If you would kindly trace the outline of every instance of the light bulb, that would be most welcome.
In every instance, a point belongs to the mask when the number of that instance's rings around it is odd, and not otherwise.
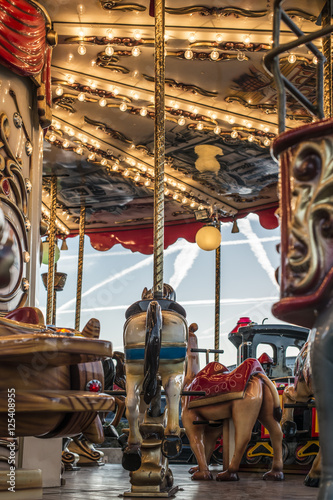
[[[66,148],[69,146],[69,141],[68,140],[64,140],[62,144],[63,147]]]
[[[184,52],[184,57],[189,60],[193,58],[193,51],[189,49]]]
[[[312,60],[313,64],[316,64],[314,65],[318,64],[318,59],[315,55]]]
[[[116,163],[112,165],[112,169],[113,171],[117,171],[119,167],[118,168],[118,163],[117,165]]]
[[[123,175],[127,177],[128,175],[129,177],[130,171],[126,169],[123,174]]]
[[[234,140],[235,139],[238,137],[238,132],[234,130],[234,131],[231,132],[231,136]]]
[[[54,142],[56,139],[56,134],[52,133],[48,136],[48,140],[51,142]]]
[[[196,128],[198,129],[196,130],[203,130],[203,124],[204,123],[200,122],[198,123]]]
[[[295,63],[297,59],[295,54],[289,54],[288,58],[288,62],[291,64]]]
[[[141,34],[140,32],[136,30],[134,33],[134,35],[133,35],[135,40],[140,40],[141,38]]]
[[[78,100],[82,102],[85,101],[85,94],[84,92],[80,92],[78,95]]]
[[[124,102],[122,102],[119,107],[119,109],[123,112],[125,112],[127,109],[127,104]]]
[[[78,155],[82,155],[83,153],[83,148],[84,147],[80,146],[76,148],[75,151]]]
[[[219,43],[221,43],[223,39],[223,35],[220,33],[219,32],[216,36],[216,41]]]
[[[91,153],[88,155],[88,159],[92,161],[94,161],[96,157],[95,153]]]
[[[107,29],[106,34],[107,34],[107,38],[110,40],[111,40],[115,37],[114,36],[112,29]]]
[[[265,138],[264,143],[264,145],[268,147],[269,146],[270,146],[271,141],[269,140],[271,139]]]
[[[133,99],[138,100],[139,98],[139,94],[136,92],[134,92],[133,95]]]
[[[253,135],[249,135],[248,137],[248,141],[251,142],[253,142],[254,138],[254,136]]]
[[[247,34],[244,38],[244,42],[245,44],[249,44],[250,42],[250,36],[248,35]]]
[[[134,178],[135,183],[136,182],[139,182],[141,179],[140,174],[136,174]]]
[[[83,29],[80,29],[78,34],[80,38],[83,38],[84,37],[84,33]]]
[[[216,50],[212,50],[214,51],[211,51],[210,55],[210,59],[214,61],[218,60],[219,58],[219,52]]]
[[[138,57],[141,53],[141,51],[139,47],[133,47],[132,51],[132,55],[135,57]]]
[[[55,91],[56,95],[59,96],[63,95],[64,90],[63,89],[60,85],[58,86],[57,87]]]
[[[196,41],[196,33],[192,32],[191,34],[190,32],[188,39],[190,43],[192,43]]]
[[[114,88],[113,91],[114,95],[118,95],[119,93],[119,89],[118,88]]]
[[[101,98],[98,103],[100,103],[98,104],[102,107],[105,107],[107,104],[107,100],[105,98]]]
[[[193,108],[193,114],[198,114],[198,109],[197,108]]]
[[[84,44],[80,43],[78,47],[78,51],[79,55],[85,55],[86,53],[86,48]]]
[[[219,135],[221,131],[221,128],[218,126],[217,125],[214,129],[214,133],[217,135]]]
[[[145,108],[141,108],[140,113],[140,115],[144,117],[145,116],[147,115],[147,109]]]
[[[73,84],[74,84],[75,80],[75,79],[74,77],[69,75],[67,79],[68,81],[68,83]]]
[[[182,126],[185,125],[186,121],[184,117],[182,115],[178,120],[178,125]]]
[[[108,44],[105,48],[105,52],[107,56],[112,56],[114,53],[114,49],[112,45]]]
[[[240,61],[244,61],[246,57],[244,53],[244,52],[239,51],[237,54],[237,60]]]
[[[228,121],[229,121],[230,124],[234,124],[235,123],[235,119],[232,117],[230,117]]]
[[[247,128],[252,128],[252,123],[251,122],[247,122],[246,125]]]
[[[101,165],[105,166],[106,164],[107,166],[107,160],[104,158],[102,158],[101,163]]]

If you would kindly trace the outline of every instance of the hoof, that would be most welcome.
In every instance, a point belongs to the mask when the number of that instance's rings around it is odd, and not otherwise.
[[[162,442],[161,449],[162,453],[166,458],[171,459],[175,458],[180,455],[180,454],[182,450],[182,443],[180,438],[176,435],[166,435],[163,440]]]
[[[309,487],[314,487],[318,488],[319,486],[320,479],[319,477],[313,478],[315,477],[310,477],[309,474],[308,474],[305,479],[304,482],[305,485]]]
[[[227,470],[224,472],[220,472],[222,473],[217,474],[216,479],[218,481],[238,481],[239,479],[238,473],[234,472],[230,472]]]
[[[213,480],[213,476],[210,471],[206,470],[207,471],[200,472],[199,470],[195,472],[194,473],[191,478],[193,480],[204,480],[208,481],[209,480]]]
[[[272,481],[283,481],[284,479],[284,475],[282,471],[270,471],[266,473],[265,473],[263,477],[263,480]]]
[[[199,471],[199,467],[197,466],[193,466],[195,467],[191,467],[188,471],[188,473],[192,475],[193,474],[198,471]]]
[[[122,460],[122,465],[124,469],[130,471],[134,471],[138,470],[141,466],[141,452],[139,448],[137,447],[128,447],[124,450]]]
[[[285,435],[286,439],[290,439],[296,436],[297,428],[297,426],[295,422],[291,421],[285,421],[283,425],[282,426],[282,430]]]

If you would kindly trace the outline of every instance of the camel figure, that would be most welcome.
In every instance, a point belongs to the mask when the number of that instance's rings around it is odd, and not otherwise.
[[[226,419],[232,418],[235,426],[235,451],[228,468],[216,476],[217,481],[235,481],[239,479],[238,472],[242,457],[250,440],[253,427],[257,419],[267,428],[270,434],[274,455],[271,470],[264,475],[265,480],[283,480],[282,440],[283,436],[280,424],[281,412],[278,393],[274,384],[268,379],[257,360],[246,360],[232,372],[228,371],[226,367],[217,362],[209,363],[204,369],[199,372],[198,354],[190,351],[197,346],[197,338],[194,333],[198,328],[196,324],[191,324],[189,330],[189,335],[187,361],[187,372],[184,383],[184,389],[188,391],[205,390],[207,396],[187,396],[182,398],[182,421],[193,452],[196,457],[198,466],[190,470],[193,480],[209,480],[213,478],[208,468],[209,460],[213,452],[217,439],[221,434],[221,427],[215,425]],[[238,381],[242,378],[241,371],[248,371],[249,377],[242,391],[237,391]],[[221,388],[228,383],[233,388],[232,392],[217,392],[217,387]]]
[[[307,403],[310,399],[314,397],[314,393],[312,381],[310,358],[309,341],[304,344],[304,345],[297,356],[294,371],[295,377],[294,384],[286,387],[283,393],[283,411],[281,424],[284,434],[291,437],[295,435],[297,429],[294,420],[294,409],[285,407],[286,404],[300,403]],[[319,451],[315,459],[309,472],[304,481],[305,486],[318,487],[321,471],[321,455]]]

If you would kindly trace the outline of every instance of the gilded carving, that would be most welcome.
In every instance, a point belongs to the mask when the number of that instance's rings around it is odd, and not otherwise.
[[[166,78],[165,80],[165,84],[172,88],[179,89],[185,92],[190,92],[196,95],[200,94],[206,97],[214,97],[218,96],[218,92],[213,91],[209,91],[198,86],[191,84],[186,84],[181,82],[177,82],[176,80],[170,78]],[[154,82],[154,77],[149,76],[149,75],[144,74],[142,75],[147,81],[152,82]]]
[[[332,263],[330,257],[327,253],[333,236],[333,203],[332,199],[333,185],[333,138],[326,138],[320,141],[303,143],[298,149],[290,165],[291,183],[291,206],[292,212],[289,227],[289,242],[287,256],[287,294],[301,294],[311,291],[315,283],[322,281],[331,267]]]
[[[122,4],[122,0],[99,0],[102,8],[106,10],[114,10],[125,11],[142,12],[146,10],[146,9],[147,8],[142,5],[136,4]]]

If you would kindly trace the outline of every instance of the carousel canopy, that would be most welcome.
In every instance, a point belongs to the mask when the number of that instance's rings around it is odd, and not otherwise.
[[[152,240],[154,161],[154,24],[152,2],[142,0],[132,3],[126,0],[98,0],[81,2],[44,0],[40,4],[49,12],[59,42],[53,51],[51,71],[53,119],[45,134],[43,181],[43,211],[46,219],[50,202],[50,178],[57,177],[57,216],[72,235],[77,234],[81,204],[86,206],[86,230],[95,248],[104,250],[119,242],[129,249],[152,252]],[[246,0],[195,2],[188,0],[166,0],[165,51],[166,63],[165,98],[165,247],[181,236],[193,241],[200,225],[195,216],[206,209],[214,211],[222,222],[245,216],[248,212],[257,212],[264,227],[276,228],[278,166],[270,154],[270,146],[278,132],[276,92],[273,80],[263,67],[262,58],[272,46],[272,0]],[[301,47],[279,59],[282,71],[312,102],[315,98],[316,61],[306,47]],[[283,3],[284,9],[305,33],[317,30],[324,0],[288,0]],[[288,97],[286,127],[291,128],[312,121],[312,117],[293,99]],[[281,43],[290,41],[295,36],[283,25]]]

